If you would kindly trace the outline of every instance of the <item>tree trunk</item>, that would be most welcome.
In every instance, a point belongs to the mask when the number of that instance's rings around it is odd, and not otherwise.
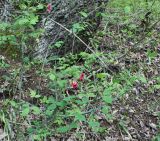
[[[59,54],[63,55],[69,51],[73,51],[73,53],[83,49],[85,49],[84,45],[80,43],[76,38],[75,40],[75,36],[67,31],[72,29],[72,24],[86,22],[90,24],[91,25],[87,27],[86,31],[94,31],[100,23],[101,21],[101,17],[96,16],[97,11],[98,12],[102,12],[105,7],[101,6],[106,4],[108,0],[52,0],[51,5],[52,3],[52,9],[51,13],[44,12],[46,13],[41,15],[40,16],[40,20],[41,19],[37,26],[37,28],[41,28],[45,30],[44,34],[41,37],[38,41],[37,45],[32,53],[32,56],[39,58],[43,58],[48,56],[51,55],[55,55]],[[10,19],[12,11],[14,11],[13,8],[11,0],[0,0],[0,9],[1,7],[0,13],[1,11],[0,20],[3,21],[8,22]],[[49,47],[54,45],[56,41],[63,41],[64,43],[63,47],[56,49],[50,49]],[[77,35],[84,40],[84,42],[88,43],[88,38],[85,31],[82,31],[84,32]],[[89,15],[86,17],[80,16],[80,11],[84,11]]]
[[[100,17],[96,17],[96,15],[95,15],[98,11],[101,12],[105,8],[103,7],[99,7],[103,4],[107,2],[107,0],[73,0],[56,0],[56,2],[53,2],[53,9],[51,13],[46,16],[42,16],[41,27],[45,29],[45,33],[41,38],[36,49],[36,51],[34,54],[35,56],[40,58],[45,56],[49,56],[51,54],[55,55],[59,54],[63,55],[69,51],[76,52],[80,50],[81,49],[85,49],[84,45],[79,42],[75,39],[74,35],[72,35],[61,26],[54,22],[55,21],[62,25],[68,29],[70,30],[73,24],[76,23],[84,21],[89,21],[91,25],[92,24],[95,24],[91,27],[92,29],[90,30],[94,30],[100,23]],[[52,45],[54,45],[55,42],[60,40],[64,41],[64,45],[62,48],[49,50],[48,47]],[[80,17],[80,13],[78,13],[82,11],[87,11],[87,12],[89,16],[85,18]],[[88,39],[81,34],[80,37],[85,39],[86,43]]]

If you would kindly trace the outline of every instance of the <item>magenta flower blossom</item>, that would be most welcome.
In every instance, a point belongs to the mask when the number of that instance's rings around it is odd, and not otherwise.
[[[50,13],[51,13],[52,7],[53,6],[49,3],[47,6],[47,12]]]

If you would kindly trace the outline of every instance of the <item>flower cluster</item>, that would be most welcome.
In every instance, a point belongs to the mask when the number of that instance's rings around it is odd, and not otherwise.
[[[71,85],[73,89],[77,89],[78,87],[78,82],[76,81],[72,81]]]
[[[76,90],[77,88],[78,90],[78,82],[76,81],[72,81],[71,86],[72,88]],[[84,80],[85,73],[82,72],[80,75],[79,80],[82,81]]]
[[[83,73],[81,73],[79,80],[81,81],[85,80],[84,79],[85,74]]]
[[[53,6],[49,3],[47,6],[47,12],[50,13],[51,13],[52,7]]]

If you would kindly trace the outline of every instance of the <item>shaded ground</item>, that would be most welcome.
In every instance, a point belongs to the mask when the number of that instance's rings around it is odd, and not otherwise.
[[[112,106],[113,119],[109,122],[103,119],[103,115],[99,115],[97,111],[97,115],[99,118],[101,125],[107,127],[107,132],[102,134],[98,134],[88,131],[81,131],[83,135],[85,140],[144,140],[150,140],[160,132],[160,128],[158,127],[160,123],[159,118],[160,104],[160,90],[154,88],[155,85],[160,83],[159,79],[157,80],[159,77],[159,53],[151,64],[143,64],[143,68],[146,76],[148,79],[148,83],[144,84],[137,81],[131,91],[122,97],[115,100]],[[50,95],[51,91],[47,89],[47,80],[40,76],[36,71],[36,67],[25,72],[25,75],[23,75],[23,89],[24,93],[22,97],[23,99],[32,103],[28,98],[25,94],[28,90],[28,88],[34,89],[35,88],[40,88],[41,93],[45,95]],[[3,77],[13,77],[12,72],[13,68],[20,67],[20,64],[9,61],[5,58],[4,61],[11,65],[10,69],[0,69],[1,79],[1,90],[0,94],[1,102],[1,107],[3,103],[3,99],[10,98],[17,98],[17,96],[12,94],[14,92],[10,92],[7,90],[15,85],[14,90],[18,92],[17,84],[17,80],[19,80],[19,76],[17,74],[14,79],[10,79],[4,82]],[[127,58],[131,61],[132,60],[139,60],[133,63],[137,65],[141,65],[141,62],[146,61],[146,57],[143,53],[145,52],[141,51],[142,54],[138,53],[130,52],[131,56],[126,55],[126,57],[119,61],[126,67],[131,67],[131,63],[128,63]],[[64,136],[57,136],[51,140],[62,140],[77,140],[75,132],[71,133]],[[46,71],[49,70],[50,66],[45,68]],[[1,124],[1,128],[4,126]],[[11,63],[12,62],[12,66]]]
[[[94,113],[97,117],[100,123],[101,127],[108,127],[103,133],[97,133],[90,130],[85,123],[81,122],[81,128],[76,130],[72,129],[69,133],[63,134],[57,134],[53,137],[47,140],[55,141],[62,140],[70,141],[83,140],[90,140],[94,141],[98,140],[115,141],[128,140],[149,141],[151,140],[160,133],[160,44],[160,35],[159,29],[160,25],[158,23],[150,29],[151,28],[145,29],[136,21],[138,19],[132,19],[137,28],[129,28],[130,23],[121,25],[118,21],[116,24],[108,23],[108,28],[105,34],[99,33],[95,33],[94,38],[98,40],[98,46],[96,49],[103,52],[103,58],[108,67],[104,70],[112,77],[117,77],[127,69],[131,75],[127,78],[129,79],[133,74],[140,73],[144,75],[142,81],[136,80],[133,86],[131,84],[131,89],[123,95],[119,97],[119,89],[113,94],[114,100],[111,106],[111,111],[112,117],[110,120],[106,120],[98,107],[99,106],[103,107],[104,102],[92,103],[88,109],[95,109]],[[44,65],[36,61],[30,65],[26,63],[25,68],[23,68],[21,62],[13,60],[4,54],[0,52],[0,108],[0,139],[6,136],[4,132],[5,124],[9,125],[15,136],[19,125],[22,133],[25,133],[25,129],[29,126],[26,120],[18,116],[15,118],[15,114],[19,115],[19,111],[14,110],[11,105],[8,109],[6,102],[7,99],[12,100],[22,100],[39,106],[39,107],[43,106],[37,99],[31,98],[28,94],[30,89],[37,89],[41,95],[46,96],[54,95],[48,87],[48,80],[41,71],[50,72],[56,66],[58,66],[60,72],[61,70],[58,64],[49,61],[47,65]],[[75,64],[80,66],[84,63],[82,58],[78,58],[78,61],[71,55],[66,64],[70,67]],[[93,71],[102,71],[97,58],[92,67]],[[86,74],[89,80],[87,81],[98,83],[94,77],[88,75],[86,70]],[[33,121],[36,119],[44,120],[38,116],[30,115],[29,121]],[[106,22],[105,20],[99,28],[100,31],[104,29],[106,25],[102,25]],[[8,124],[4,119],[4,112],[9,120],[10,124]],[[15,119],[16,123],[12,123],[12,119]],[[83,83],[86,87],[88,86],[86,82]],[[120,84],[123,84],[123,80],[120,80]],[[108,78],[104,81],[108,82]],[[77,93],[72,92],[73,94]]]

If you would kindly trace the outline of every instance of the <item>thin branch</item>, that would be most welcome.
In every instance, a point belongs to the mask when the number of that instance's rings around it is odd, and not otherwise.
[[[101,65],[104,65],[108,70],[108,67],[104,61],[95,53],[93,49],[82,40],[79,36],[68,29],[60,23],[52,19],[50,20],[52,21],[64,29],[71,34],[72,34],[84,45],[98,58],[101,62]]]

